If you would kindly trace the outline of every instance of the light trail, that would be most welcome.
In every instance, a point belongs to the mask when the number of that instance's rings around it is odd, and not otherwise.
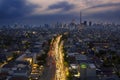
[[[62,36],[61,35],[57,37],[56,40],[55,54],[56,64],[56,74],[55,78],[56,76],[55,80],[66,80],[66,76],[65,72],[64,68],[65,70],[64,65],[64,60],[62,51],[63,43],[62,41],[61,43],[61,38]]]
[[[64,59],[63,48],[62,50],[63,46],[63,41],[61,41],[62,35],[60,35],[56,37],[57,38],[52,39],[50,47],[51,47],[51,48],[48,54],[49,57],[48,58],[49,68],[51,69],[50,72],[51,70],[50,75],[52,75],[50,79],[48,76],[49,80],[66,80],[66,72],[64,64]]]

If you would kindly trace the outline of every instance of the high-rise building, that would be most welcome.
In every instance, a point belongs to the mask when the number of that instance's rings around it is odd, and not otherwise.
[[[81,63],[80,66],[80,76],[81,80],[94,80],[92,79],[96,80],[96,68],[94,64],[85,63]]]
[[[87,21],[84,21],[83,25],[86,26],[87,26]]]
[[[92,22],[90,20],[89,22],[89,26],[92,26]]]

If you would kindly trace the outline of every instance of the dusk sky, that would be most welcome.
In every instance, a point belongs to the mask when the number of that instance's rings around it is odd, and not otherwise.
[[[52,23],[56,23],[57,21],[64,22],[64,23],[72,21],[72,19],[75,19],[77,23],[79,19],[79,14],[81,10],[83,17],[84,20],[89,20],[95,22],[114,22],[119,23],[120,21],[120,0],[0,0],[0,24],[12,24],[16,23],[31,24],[35,24]]]

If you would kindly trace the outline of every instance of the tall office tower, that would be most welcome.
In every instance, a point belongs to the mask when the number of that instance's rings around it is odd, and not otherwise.
[[[89,26],[92,26],[92,22],[90,20],[89,22]]]
[[[96,76],[96,68],[94,64],[90,63],[81,63],[80,66],[80,76],[81,80],[96,80],[97,79]]]
[[[85,26],[87,26],[87,21],[84,21],[83,24]]]

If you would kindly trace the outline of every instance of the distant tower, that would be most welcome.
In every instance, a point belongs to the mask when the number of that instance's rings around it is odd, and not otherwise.
[[[80,12],[80,26],[82,23],[82,12]]]
[[[92,22],[90,20],[89,22],[89,26],[92,26]]]
[[[84,26],[87,26],[87,21],[85,21],[83,22]]]

